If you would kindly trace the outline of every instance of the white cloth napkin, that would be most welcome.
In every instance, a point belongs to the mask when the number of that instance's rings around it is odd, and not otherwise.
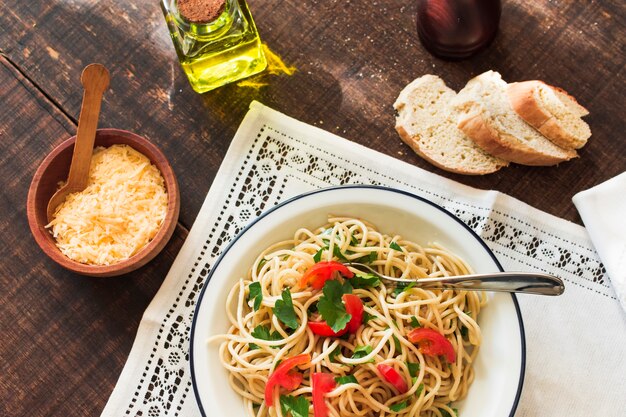
[[[566,283],[566,292],[560,297],[518,296],[525,328],[527,357],[524,386],[515,417],[578,417],[623,415],[626,408],[626,363],[623,359],[626,342],[626,318],[610,284],[604,268],[584,228],[538,210],[502,193],[471,188],[382,154],[286,116],[254,101],[236,134],[186,241],[159,291],[145,313],[125,367],[103,413],[102,417],[137,416],[196,417],[200,415],[190,380],[188,349],[190,328],[198,295],[217,256],[233,237],[253,219],[267,209],[295,195],[318,188],[353,183],[385,185],[405,190],[429,199],[455,214],[483,239],[507,270],[545,271],[561,277]]]
[[[624,309],[626,310],[626,172],[587,190],[577,193],[572,199],[584,223],[597,252],[605,267],[613,287]]]

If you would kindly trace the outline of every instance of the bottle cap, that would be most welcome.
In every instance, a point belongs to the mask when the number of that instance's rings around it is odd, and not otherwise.
[[[225,8],[225,4],[226,0],[177,0],[177,7],[180,15],[186,20],[192,23],[209,23],[216,19],[221,15]]]

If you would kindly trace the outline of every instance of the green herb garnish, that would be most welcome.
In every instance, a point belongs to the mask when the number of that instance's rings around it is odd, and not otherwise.
[[[339,385],[341,385],[351,383],[359,383],[354,375],[345,375],[347,376],[343,376],[337,377],[335,378],[335,382]]]
[[[282,340],[282,337],[279,332],[275,331],[270,333],[270,329],[267,327],[262,325],[258,325],[260,326],[255,327],[251,333],[254,338],[265,340],[271,340],[273,341]],[[249,350],[253,350],[261,348],[255,343],[249,343]],[[276,348],[278,347],[273,347]]]
[[[380,285],[380,279],[373,274],[368,273],[361,275],[355,275],[349,280],[354,288],[358,288],[377,287]]]
[[[402,251],[402,248],[394,241],[395,242],[391,242],[391,244],[389,246],[391,249],[399,251]]]
[[[352,359],[360,359],[368,355],[373,351],[372,347],[368,345],[363,345],[365,346],[357,346],[354,351],[352,357]]]
[[[453,414],[451,415],[447,410],[443,409],[439,409],[442,415],[442,417],[454,417],[458,416],[458,410],[455,408],[453,408]]]
[[[396,352],[397,353],[399,353],[401,351],[402,347],[401,348],[401,343],[397,336],[395,334],[391,337],[393,337],[394,345]]]
[[[418,363],[406,362],[407,367],[409,371],[410,376],[413,377],[417,377],[420,369],[420,364]]]
[[[280,398],[281,409],[284,416],[287,416],[287,413],[290,412],[292,417],[309,417],[309,412],[310,402],[306,397],[302,396],[296,396],[281,395]]]
[[[329,360],[332,362],[336,362],[336,358],[341,352],[341,346],[337,346],[329,355]]]
[[[333,248],[333,255],[343,262],[349,262],[349,260],[341,253],[340,248],[336,245],[334,245]]]
[[[316,253],[313,258],[314,262],[317,263],[321,261],[321,258],[324,251],[325,249],[326,251],[327,247],[322,247],[324,248],[319,249]]]
[[[425,386],[424,385],[423,383],[419,385],[417,390],[416,391],[415,395],[419,397],[423,391]]]
[[[263,297],[260,282],[254,282],[248,285],[249,290],[249,294],[248,301],[254,300],[253,307],[255,312],[259,310]]]
[[[412,327],[417,328],[421,327],[421,326],[416,316],[412,316],[410,322]]]
[[[276,300],[273,310],[275,316],[288,327],[292,329],[297,329],[298,327],[297,317],[294,309],[291,294],[289,288],[283,290],[281,299]]]
[[[407,401],[405,401],[398,403],[394,404],[389,407],[392,411],[397,412],[398,412],[402,410],[408,406]]]
[[[365,324],[369,322],[370,320],[375,319],[378,317],[376,316],[371,314],[366,311],[364,311],[363,316],[362,323]]]
[[[351,293],[351,286],[347,281],[343,284],[336,280],[329,280],[325,282],[323,289],[323,296],[319,299],[317,307],[323,319],[331,328],[335,333],[345,328],[352,316],[346,312],[345,304],[342,301],[342,296],[349,287]]]
[[[377,260],[379,254],[375,251],[373,251],[368,254],[354,260],[353,262],[368,264],[373,262]]]
[[[403,292],[405,292],[409,290],[414,287],[415,287],[416,283],[417,282],[411,282],[407,284],[403,283],[398,283],[397,285],[394,289],[392,294],[396,297]]]
[[[262,258],[257,266],[257,268],[256,273],[259,274],[261,269],[262,269],[263,265],[264,265],[269,261],[267,260],[268,259]]]

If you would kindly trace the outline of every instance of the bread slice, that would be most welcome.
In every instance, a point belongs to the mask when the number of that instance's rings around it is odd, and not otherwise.
[[[592,132],[587,123],[580,118],[589,112],[572,97],[563,90],[546,84],[535,80],[509,84],[507,91],[511,106],[519,116],[558,146],[565,148],[578,149],[585,145]]]
[[[507,162],[491,156],[480,148],[456,127],[457,112],[449,104],[450,100],[456,96],[455,91],[447,87],[439,77],[432,75],[424,75],[407,85],[400,93],[394,105],[397,112],[396,129],[402,139],[406,143],[420,156],[441,169],[452,172],[469,175],[479,175],[492,173],[507,165]]]
[[[519,117],[509,103],[507,92],[507,83],[503,81],[499,73],[492,71],[488,71],[470,80],[464,88],[457,94],[452,104],[460,113],[458,120],[458,127],[469,137],[482,148],[493,155],[508,161],[528,165],[553,165],[578,156],[574,150],[561,148],[553,143]]]

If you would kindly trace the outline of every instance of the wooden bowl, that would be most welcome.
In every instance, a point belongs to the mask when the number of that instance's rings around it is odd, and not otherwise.
[[[148,140],[131,132],[115,129],[98,129],[96,134],[95,145],[106,147],[116,144],[124,144],[130,146],[147,157],[160,171],[164,179],[168,197],[168,207],[166,217],[157,234],[146,246],[130,258],[111,265],[104,266],[83,264],[72,260],[64,255],[57,247],[49,229],[44,228],[47,223],[46,209],[49,200],[56,190],[59,182],[67,179],[76,136],[66,140],[56,147],[43,161],[37,170],[30,185],[27,202],[27,213],[30,229],[37,243],[48,256],[60,265],[70,270],[83,275],[104,277],[117,276],[136,270],[150,261],[162,250],[174,232],[178,218],[180,206],[180,198],[178,184],[172,168],[163,153],[153,144]]]

